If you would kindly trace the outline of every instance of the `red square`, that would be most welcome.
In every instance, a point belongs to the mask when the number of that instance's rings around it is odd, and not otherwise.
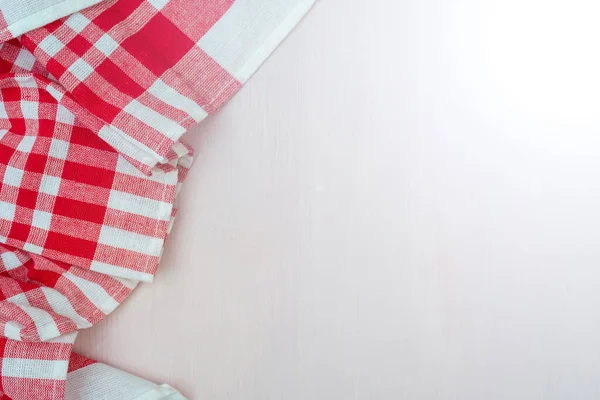
[[[55,126],[56,124],[55,119],[40,119],[38,122],[38,136],[43,137],[52,137],[54,136]]]
[[[13,133],[21,135],[25,135],[26,131],[26,122],[24,118],[9,118],[11,125],[10,129],[11,133]]]
[[[16,102],[22,100],[22,95],[20,87],[5,87],[7,88],[2,88],[1,93],[3,102],[7,102],[11,101]]]
[[[147,68],[159,77],[165,71],[180,61],[182,57],[196,44],[187,36],[181,30],[162,14],[158,13],[152,18],[137,32],[123,42],[122,47],[143,64]]]
[[[121,109],[110,104],[100,97],[89,88],[85,84],[81,83],[72,90],[72,94],[77,98],[80,103],[91,111],[97,116],[110,124],[119,113],[120,113]]]
[[[27,268],[27,276],[30,280],[35,281],[45,286],[53,288],[55,287],[57,281],[61,278],[61,274],[51,271],[47,270],[43,270],[32,268]]]
[[[53,214],[60,215],[71,218],[102,224],[103,222],[106,211],[106,207],[92,204],[85,202],[70,199],[62,197],[57,197],[54,205]]]
[[[21,188],[18,195],[17,200],[17,205],[21,207],[27,207],[25,208],[35,209],[36,204],[37,200],[37,192],[35,191]]]
[[[97,244],[96,242],[77,238],[72,236],[61,234],[50,231],[46,240],[45,248],[51,250],[55,250],[61,253],[67,254],[87,259],[93,259],[96,250]]]
[[[88,41],[81,35],[76,35],[72,40],[67,43],[66,47],[72,50],[76,54],[81,57],[92,47],[92,44]]]
[[[12,62],[10,62],[4,59],[1,59],[0,62],[0,73],[7,73],[11,72],[12,68],[14,67],[14,63]]]
[[[60,79],[67,69],[67,67],[63,66],[58,60],[54,58],[50,58],[47,63],[46,66],[47,70],[55,77],[58,79]]]
[[[97,134],[90,130],[86,128],[77,126],[73,126],[70,141],[71,144],[77,144],[88,147],[111,152],[116,153],[116,152],[110,145],[100,138]]]
[[[15,148],[9,147],[0,143],[0,163],[6,165],[9,163],[12,157],[15,152]]]
[[[47,156],[39,154],[30,153],[25,166],[25,170],[29,172],[39,173],[43,173],[44,171],[47,159]]]
[[[29,235],[30,230],[30,226],[26,224],[24,224],[13,222],[11,229],[8,236],[10,238],[26,242]]]
[[[114,180],[115,172],[101,168],[86,165],[65,160],[61,178],[96,186],[107,188],[111,188]]]
[[[96,72],[122,92],[134,98],[136,98],[144,92],[144,88],[137,84],[133,79],[111,60],[107,58],[96,68]]]
[[[25,167],[25,171],[36,173],[43,173],[44,171],[47,160],[47,156],[33,153],[30,153],[27,160]]]

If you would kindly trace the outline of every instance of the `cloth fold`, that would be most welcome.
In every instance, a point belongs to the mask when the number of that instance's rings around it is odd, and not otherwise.
[[[98,134],[145,173],[150,174],[153,168],[171,158],[172,149],[186,130],[219,108],[235,93],[309,9],[314,0],[218,0],[208,1],[186,0],[152,1],[136,0],[109,0],[24,35],[21,39],[24,45],[36,58],[81,104],[107,125]]]
[[[9,0],[0,2],[0,41],[8,40],[39,27],[98,3],[102,0],[23,0],[15,1]]]
[[[158,385],[107,365],[96,362],[74,353],[71,357],[70,364],[75,366],[69,369],[66,382],[66,391],[65,400],[183,400],[187,400],[184,396],[172,387],[166,384]]]
[[[40,76],[25,74],[5,74],[0,81],[0,173],[5,173],[0,193],[0,242],[60,261],[125,278],[150,281],[156,270],[174,210],[177,186],[180,181],[180,170],[189,168],[191,163],[190,149],[182,145],[178,156],[167,172],[159,170],[148,176],[141,173],[95,134],[101,123],[76,102],[60,85]]]
[[[245,82],[308,10],[315,0],[27,0],[25,8],[8,7],[0,0],[0,13],[4,18],[5,32],[0,23],[0,391],[1,399],[28,400],[185,399],[170,386],[158,386],[71,353],[77,331],[93,326],[122,303],[139,282],[152,282],[177,211],[176,199],[193,160],[193,149],[181,139],[188,129],[224,104]],[[139,389],[124,391],[123,386]]]

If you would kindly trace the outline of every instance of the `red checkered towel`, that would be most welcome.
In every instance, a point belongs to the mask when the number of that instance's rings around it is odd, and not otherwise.
[[[92,5],[99,3],[102,0],[78,0],[74,1],[56,0],[10,0],[0,2],[0,41],[5,41],[19,36],[29,31],[81,10]]]
[[[175,200],[192,160],[192,149],[180,139],[186,130],[218,108],[235,93],[309,9],[314,0],[28,0],[18,6],[0,6],[0,333],[0,399],[84,400],[184,398],[166,385],[160,387],[70,354],[78,330],[92,326],[119,305],[139,282],[151,281],[159,263],[166,238],[176,213]],[[137,389],[115,395],[117,389],[100,389],[93,382],[121,381]]]

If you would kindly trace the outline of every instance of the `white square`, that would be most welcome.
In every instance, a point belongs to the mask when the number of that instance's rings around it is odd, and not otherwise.
[[[51,144],[48,155],[55,158],[66,160],[68,152],[69,143],[65,141],[57,139],[52,139]]]
[[[74,114],[65,107],[64,106],[59,104],[58,107],[57,113],[57,117],[56,118],[58,122],[67,123],[65,124],[73,125],[75,119]]]
[[[24,327],[23,325],[15,321],[8,321],[5,323],[4,330],[4,336],[7,338],[19,341],[21,340],[21,336],[20,332]]]
[[[58,194],[61,181],[60,178],[48,175],[43,175],[39,189],[39,192],[56,196]]]
[[[0,219],[8,220],[9,221],[13,221],[16,208],[15,204],[0,201]],[[7,240],[5,239],[2,241],[4,242]]]
[[[60,102],[62,99],[64,95],[64,94],[50,85],[47,85],[45,89],[47,90],[50,95],[58,101]]]
[[[17,257],[14,252],[5,252],[0,255],[1,261],[2,259],[3,266],[5,270],[9,270],[22,266],[23,264]]]
[[[36,210],[34,210],[32,221],[32,226],[46,230],[49,230],[52,216],[53,215],[47,212]]]
[[[9,185],[17,187],[20,187],[22,179],[24,172],[23,170],[17,169],[11,166],[7,166],[6,169],[4,176],[3,183]]]
[[[39,47],[51,57],[55,56],[63,47],[64,49],[64,44],[57,38],[53,35],[48,35],[39,43]]]
[[[43,248],[39,246],[29,243],[25,243],[23,247],[23,250],[33,253],[38,254],[42,254],[43,250]]]
[[[104,55],[109,56],[120,46],[111,36],[107,34],[103,34],[94,45],[97,49],[101,51]]]
[[[5,300],[14,304],[25,305],[30,305],[29,301],[25,293],[18,293],[16,294],[11,296],[7,298]]]
[[[159,257],[162,251],[163,239],[158,238],[136,233],[121,229],[103,225],[98,239],[98,243],[110,246],[149,255]]]
[[[26,119],[39,119],[38,112],[38,106],[39,106],[38,102],[32,101],[21,101],[20,103],[23,116]]]
[[[153,5],[156,9],[160,10],[167,4],[169,0],[148,0],[149,3]]]
[[[18,76],[14,77],[14,80],[17,81],[20,88],[38,88],[38,84],[34,78],[33,76],[29,75],[27,76]]]
[[[82,32],[87,25],[89,25],[90,21],[89,19],[88,19],[80,13],[73,13],[65,22],[65,24],[78,33]]]
[[[16,65],[28,71],[31,71],[33,67],[35,60],[34,56],[29,51],[22,49],[21,49],[14,63]]]
[[[33,146],[37,137],[35,136],[23,136],[18,146],[17,145],[17,150],[23,152],[27,153],[31,152]]]
[[[83,81],[94,71],[92,67],[86,62],[80,58],[72,64],[68,69],[79,81]]]

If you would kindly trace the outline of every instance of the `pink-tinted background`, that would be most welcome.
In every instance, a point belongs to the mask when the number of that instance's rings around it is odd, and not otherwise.
[[[78,338],[80,352],[155,381],[171,383],[193,399],[298,399],[594,399],[600,397],[600,319],[597,314],[600,302],[600,162],[598,53],[589,41],[599,38],[594,1],[574,0],[568,7],[535,0],[437,0],[395,1],[322,0],[235,98],[188,136],[197,149],[197,160],[181,195],[181,211],[154,285],[143,285],[115,314]]]

